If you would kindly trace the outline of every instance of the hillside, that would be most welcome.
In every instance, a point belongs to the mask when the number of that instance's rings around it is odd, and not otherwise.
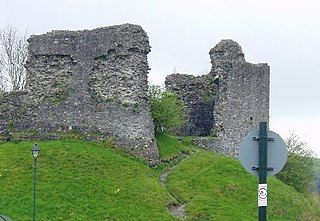
[[[142,162],[123,154],[117,150],[109,148],[101,144],[78,141],[50,141],[46,142],[37,142],[41,149],[38,161],[37,220],[49,221],[66,220],[175,220],[167,210],[166,205],[173,200],[158,180],[158,174]],[[31,155],[32,142],[24,142],[22,143],[8,143],[0,145],[0,185],[1,191],[0,214],[4,214],[17,221],[26,220],[31,220],[32,214],[33,172],[33,159]]]
[[[238,161],[210,152],[198,149],[191,151],[189,147],[184,145],[190,140],[176,138],[164,135],[158,135],[158,143],[161,157],[165,163],[156,168],[150,168],[143,162],[131,157],[107,144],[74,140],[37,142],[41,149],[38,160],[37,213],[37,220],[49,221],[68,220],[179,220],[168,210],[168,205],[176,205],[180,203],[184,206],[186,220],[257,220],[257,178],[250,175],[243,169]],[[0,144],[0,187],[1,191],[0,206],[0,213],[8,216],[17,221],[31,220],[32,214],[33,170],[33,160],[30,152],[34,142],[22,142],[20,143],[6,143]],[[310,203],[304,195],[298,193],[275,178],[269,178],[269,220],[316,220],[320,215],[319,209]]]

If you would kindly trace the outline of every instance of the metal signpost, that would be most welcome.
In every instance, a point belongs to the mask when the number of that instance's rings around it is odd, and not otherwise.
[[[286,162],[287,158],[287,148],[285,143],[279,135],[271,131],[268,131],[266,122],[260,122],[259,126],[259,130],[254,131],[247,135],[241,143],[240,146],[240,153],[239,158],[242,164],[247,171],[255,176],[259,176],[258,195],[258,215],[259,221],[267,221],[267,176],[273,175],[277,173],[282,169]]]
[[[259,221],[266,221],[267,217],[267,165],[267,154],[268,140],[267,127],[267,123],[265,122],[260,122],[259,127],[259,157],[259,167],[254,169],[258,169],[259,174],[259,178],[258,199],[258,206],[259,212],[258,217],[259,215]],[[261,201],[264,200],[264,202]]]

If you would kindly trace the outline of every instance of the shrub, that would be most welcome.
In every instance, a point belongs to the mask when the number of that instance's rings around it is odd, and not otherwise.
[[[286,143],[288,148],[288,159],[284,167],[281,172],[276,176],[285,183],[294,187],[297,191],[305,193],[308,192],[313,179],[313,171],[314,153],[310,150],[305,142],[301,141],[297,135],[292,134],[289,138],[286,139]]]
[[[149,88],[149,92],[148,92],[151,110],[152,117],[155,125],[156,130],[164,132],[172,132],[176,128],[181,127],[185,122],[185,112],[183,103],[179,99],[176,94],[167,91],[157,85],[150,85]]]

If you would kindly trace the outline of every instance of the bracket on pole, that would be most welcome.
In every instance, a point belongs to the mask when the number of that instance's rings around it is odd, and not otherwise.
[[[274,141],[276,139],[274,138],[267,138],[268,141]],[[253,140],[258,141],[259,141],[259,137],[253,137]]]
[[[253,169],[251,170],[259,170],[259,166],[255,166],[251,168]],[[272,171],[275,169],[272,167],[267,167],[267,171]]]

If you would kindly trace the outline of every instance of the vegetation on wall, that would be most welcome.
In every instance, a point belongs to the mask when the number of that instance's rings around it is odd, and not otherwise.
[[[186,121],[186,117],[183,103],[179,100],[176,94],[167,91],[157,85],[150,85],[148,93],[150,104],[152,117],[157,131],[167,132],[171,132],[175,129],[182,126]]]

